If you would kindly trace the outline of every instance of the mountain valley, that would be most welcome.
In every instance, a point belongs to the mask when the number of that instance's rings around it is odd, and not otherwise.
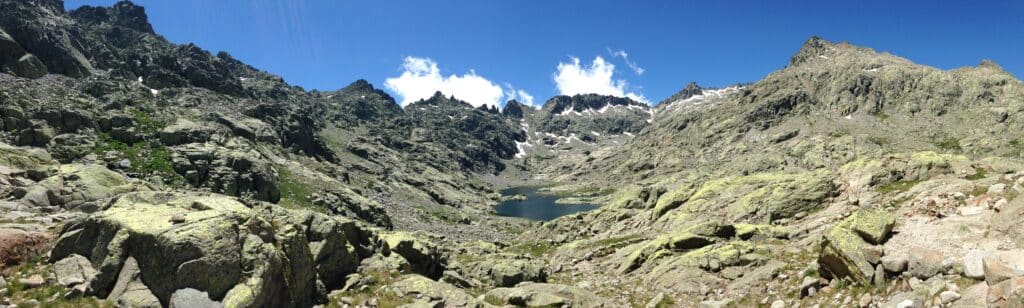
[[[788,65],[755,82],[711,89],[681,80],[681,91],[653,106],[624,97],[590,94],[553,96],[538,108],[512,99],[501,108],[476,106],[441,92],[403,107],[385,91],[362,79],[335,91],[306,90],[221,52],[213,54],[193,44],[175,45],[154,31],[143,8],[131,2],[66,11],[61,0],[0,0],[0,307],[886,307],[1023,307],[1024,299],[1024,198],[1017,198],[1024,188],[1024,83],[992,61],[945,71],[868,48],[812,37],[796,49]],[[494,207],[509,201],[532,207],[535,193],[550,200],[542,206],[579,206],[550,221],[503,216]]]

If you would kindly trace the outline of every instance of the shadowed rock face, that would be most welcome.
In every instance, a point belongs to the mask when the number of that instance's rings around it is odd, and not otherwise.
[[[651,107],[628,98],[590,94],[569,96],[557,96],[547,101],[537,113],[538,131],[567,136],[571,134],[582,135],[589,135],[593,132],[604,134],[638,133],[649,124],[651,117]]]

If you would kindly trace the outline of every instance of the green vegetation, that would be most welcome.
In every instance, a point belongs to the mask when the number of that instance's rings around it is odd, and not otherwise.
[[[608,238],[587,243],[584,247],[589,248],[593,248],[615,246],[624,246],[637,241],[637,240],[642,238],[640,235],[635,234],[631,235]]]
[[[975,174],[969,175],[965,177],[965,179],[974,181],[975,180],[979,180],[985,178],[987,174],[986,170],[983,168],[977,167],[979,168],[975,168]]]
[[[122,153],[124,157],[131,162],[131,166],[127,171],[145,174],[156,174],[172,180],[172,183],[184,183],[184,178],[174,170],[171,160],[171,154],[166,146],[142,141],[137,142],[130,145],[118,140],[113,139],[108,133],[99,133],[99,140],[96,147],[92,150],[94,154],[101,155],[109,151],[116,151]]]
[[[528,254],[534,257],[540,257],[545,255],[551,252],[555,247],[549,244],[541,242],[529,242],[509,247],[508,251],[513,253],[524,254]]]
[[[166,126],[164,122],[154,119],[147,114],[141,111],[136,110],[133,113],[134,120],[136,124],[136,128],[138,128],[141,133],[149,135],[154,133]]]
[[[934,142],[934,145],[940,149],[950,152],[958,152],[962,150],[959,139],[952,137],[948,137],[941,139]]]
[[[80,297],[66,300],[63,296],[64,288],[60,286],[48,284],[34,288],[30,288],[23,283],[17,278],[11,277],[28,277],[38,274],[44,276],[49,270],[49,266],[44,264],[41,257],[36,257],[21,265],[17,269],[16,273],[9,276],[7,288],[12,303],[21,303],[25,301],[32,300],[38,301],[39,305],[35,307],[49,308],[92,307],[114,307],[110,302],[100,301],[95,297]]]
[[[879,186],[875,190],[882,193],[899,193],[904,192],[910,189],[922,181],[918,180],[912,180],[910,181],[898,181]]]
[[[281,198],[279,202],[280,205],[289,208],[315,208],[309,197],[313,192],[307,184],[302,182],[287,169],[288,168],[278,168],[279,172],[278,185]]]
[[[356,306],[366,303],[373,298],[377,298],[377,307],[397,307],[402,305],[412,303],[411,299],[399,297],[393,292],[387,289],[385,286],[392,284],[401,276],[396,272],[380,271],[375,270],[361,273],[371,278],[372,283],[364,287],[356,288],[341,292],[329,298],[326,307],[333,308]],[[341,300],[346,297],[347,304]]]
[[[975,186],[970,193],[971,196],[980,196],[986,194],[988,191],[988,186]]]
[[[881,146],[888,146],[892,144],[892,142],[889,138],[885,137],[874,136],[870,136],[866,138],[868,142]]]

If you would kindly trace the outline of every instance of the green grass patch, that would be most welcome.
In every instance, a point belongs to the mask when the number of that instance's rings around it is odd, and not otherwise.
[[[8,277],[8,293],[12,303],[16,304],[31,300],[39,301],[39,305],[34,307],[52,308],[79,307],[115,307],[110,303],[105,301],[101,301],[94,297],[82,297],[71,299],[66,299],[62,296],[66,289],[60,286],[47,284],[36,288],[29,288],[20,280],[38,274],[44,277],[51,267],[44,263],[42,257],[36,257],[17,267],[16,273]]]
[[[962,150],[960,142],[957,138],[953,137],[947,137],[942,139],[936,140],[933,144],[940,149],[953,152],[958,152]]]
[[[591,242],[583,246],[586,248],[611,247],[620,246],[624,246],[632,243],[642,238],[641,236],[635,234],[631,235],[603,239]]]
[[[888,146],[892,144],[892,142],[889,138],[876,136],[870,136],[866,138],[868,142],[881,146]]]
[[[980,196],[985,194],[989,191],[987,186],[975,186],[970,193],[971,196]]]
[[[171,152],[167,147],[161,144],[155,144],[145,141],[141,141],[131,144],[127,144],[121,141],[113,139],[108,133],[101,132],[96,146],[92,152],[100,156],[109,151],[117,151],[123,154],[123,156],[131,162],[131,166],[127,171],[143,174],[157,174],[171,179],[173,183],[184,183],[184,178],[175,171],[171,159]]]
[[[134,121],[137,129],[141,132],[148,135],[156,132],[167,125],[162,121],[155,119],[146,113],[142,111],[137,110],[133,112]]]
[[[377,300],[377,307],[396,307],[411,303],[412,299],[397,296],[394,292],[387,289],[386,286],[398,281],[400,277],[400,273],[374,270],[361,273],[365,276],[372,277],[373,282],[365,287],[358,287],[353,290],[348,290],[337,294],[329,298],[326,307],[335,308],[358,306],[365,303],[374,298]],[[351,303],[344,303],[341,298],[347,298]]]
[[[986,170],[983,168],[977,167],[979,168],[975,168],[975,174],[969,175],[965,177],[968,180],[979,180],[985,178],[987,174]]]
[[[555,247],[547,243],[539,242],[529,242],[509,247],[508,251],[513,252],[511,253],[526,254],[535,257],[540,257],[546,255],[552,251],[553,251]]]
[[[883,193],[899,193],[904,192],[910,189],[922,181],[918,180],[913,180],[911,181],[898,181],[882,185],[876,188],[876,191]]]
[[[309,197],[313,192],[309,185],[293,175],[291,171],[286,168],[282,167],[278,169],[278,185],[281,198],[278,205],[290,208],[313,208],[315,207],[312,201]]]

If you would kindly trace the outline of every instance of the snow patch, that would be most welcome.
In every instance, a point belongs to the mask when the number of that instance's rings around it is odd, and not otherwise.
[[[738,86],[731,86],[726,88],[716,89],[710,89],[704,90],[702,94],[692,96],[683,100],[679,100],[669,103],[670,106],[674,108],[678,108],[684,105],[699,105],[711,100],[721,98],[740,91],[746,87]]]
[[[522,158],[526,156],[526,147],[531,147],[534,145],[527,143],[529,142],[523,142],[515,141],[517,149],[517,153],[515,154],[515,158]]]

